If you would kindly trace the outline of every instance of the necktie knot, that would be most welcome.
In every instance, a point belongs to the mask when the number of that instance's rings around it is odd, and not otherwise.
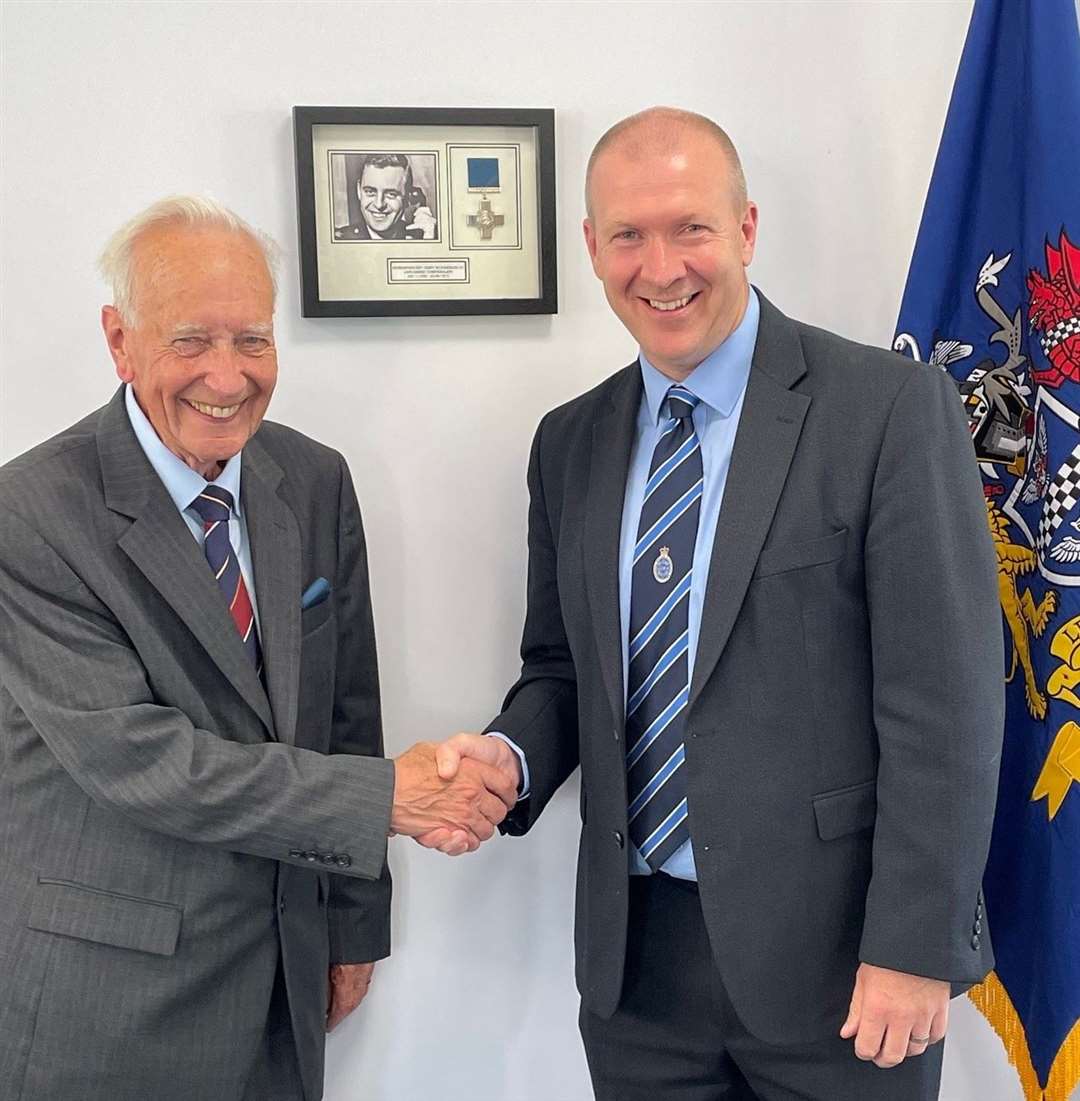
[[[686,388],[680,385],[675,385],[668,390],[666,399],[668,414],[672,419],[683,419],[689,417],[701,399]]]
[[[228,490],[216,485],[210,484],[192,501],[189,507],[199,514],[206,525],[216,523],[227,522],[233,507],[233,496]]]

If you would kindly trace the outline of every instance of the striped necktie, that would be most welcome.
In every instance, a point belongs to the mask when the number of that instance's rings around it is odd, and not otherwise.
[[[703,468],[699,441],[691,416],[700,399],[680,385],[670,387],[666,398],[667,418],[653,455],[642,506],[632,572],[627,685],[626,730],[630,837],[653,872],[690,838],[683,738],[689,694],[689,597],[703,483]]]
[[[204,525],[204,550],[208,564],[228,605],[230,614],[258,674],[262,673],[262,658],[252,604],[239,565],[239,561],[229,539],[229,518],[234,506],[232,494],[223,488],[210,483],[189,506],[202,518]]]

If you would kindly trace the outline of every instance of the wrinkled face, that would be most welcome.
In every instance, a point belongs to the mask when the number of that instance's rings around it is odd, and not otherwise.
[[[407,169],[394,166],[376,167],[365,165],[357,187],[363,217],[369,229],[379,234],[387,232],[401,214],[405,203],[405,188]]]
[[[629,157],[616,142],[595,161],[590,190],[592,210],[583,227],[595,274],[602,280],[609,304],[657,368],[674,379],[683,379],[735,329],[745,311],[749,290],[745,269],[753,257],[758,213],[753,202],[737,209],[724,150],[711,137],[688,130],[675,149]]]
[[[120,379],[131,384],[138,403],[165,446],[203,476],[212,479],[226,461],[241,450],[263,419],[278,376],[273,331],[273,285],[260,247],[248,235],[220,229],[167,225],[151,229],[136,242],[134,256],[136,326],[129,326],[111,305],[103,309],[102,322]]]

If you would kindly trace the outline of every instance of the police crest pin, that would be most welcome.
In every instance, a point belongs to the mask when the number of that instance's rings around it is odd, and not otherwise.
[[[674,571],[674,566],[669,551],[669,547],[661,547],[658,555],[653,564],[652,571],[654,578],[658,583],[663,584],[669,581],[673,575]]]

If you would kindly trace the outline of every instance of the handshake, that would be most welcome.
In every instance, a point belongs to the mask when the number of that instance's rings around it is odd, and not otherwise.
[[[439,744],[420,742],[394,759],[395,781],[389,833],[411,836],[420,844],[454,856],[473,851],[493,835],[497,826],[515,805],[521,782],[521,768],[518,756],[505,741],[495,736],[461,733]]]

